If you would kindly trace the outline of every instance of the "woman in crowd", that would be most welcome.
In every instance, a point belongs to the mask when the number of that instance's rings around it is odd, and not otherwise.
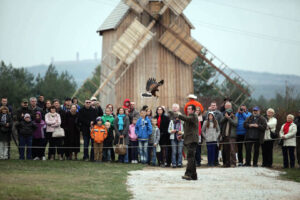
[[[170,136],[170,135],[168,131],[170,121],[169,117],[165,115],[165,111],[162,106],[159,106],[156,110],[156,114],[155,118],[157,119],[157,126],[160,130],[160,140],[159,144],[161,148],[161,151],[159,157],[158,155],[159,161],[159,165],[163,167],[170,167],[171,161],[171,157],[170,157],[167,155],[172,153],[170,152],[168,147],[171,145]]]
[[[61,148],[63,145],[63,137],[53,137],[53,133],[59,129],[61,125],[61,118],[60,114],[57,113],[56,110],[55,106],[51,106],[50,111],[50,112],[46,114],[45,119],[47,127],[46,128],[46,134],[49,139],[50,137],[50,144],[49,148],[50,156],[50,160],[54,160],[55,158],[56,150],[59,157],[60,158],[58,159],[63,160],[63,149]]]
[[[52,105],[50,100],[46,100],[45,105],[44,112],[45,114],[50,112],[50,108]]]
[[[205,120],[202,130],[203,136],[205,138],[207,146],[207,150],[208,166],[214,166],[216,157],[215,158],[216,152],[215,154],[216,149],[217,141],[220,134],[220,130],[219,125],[213,113],[214,112],[209,112],[208,115],[208,119]]]
[[[12,125],[13,121],[10,114],[9,113],[9,108],[6,106],[1,106],[0,109],[0,159],[8,159],[8,150],[9,142],[11,134]]]
[[[275,131],[276,133],[277,120],[274,116],[275,112],[274,109],[270,108],[269,108],[266,113],[267,115],[267,128],[265,132],[264,141],[264,142],[262,145],[262,159],[263,159],[262,163],[262,167],[267,167],[271,168],[273,163],[273,143],[274,143],[273,139],[275,139],[276,135]]]
[[[77,156],[77,155],[80,151],[80,131],[79,127],[78,118],[77,106],[74,104],[72,104],[70,111],[71,112],[67,112],[65,116],[65,128],[64,126],[65,132],[65,140],[64,147],[66,147],[65,152],[66,157],[68,160],[72,160],[73,158],[76,160],[78,159]],[[73,155],[73,153],[74,154],[74,158]]]
[[[146,115],[150,121],[151,121],[153,117],[152,114],[152,110],[148,107],[146,110]]]
[[[283,141],[282,151],[283,155],[283,162],[284,168],[294,168],[295,164],[295,153],[294,153],[296,145],[296,138],[297,126],[293,123],[294,117],[293,115],[289,114],[287,117],[287,121],[286,123],[282,125],[280,132],[280,137]]]
[[[120,107],[117,111],[117,115],[115,118],[114,123],[116,136],[115,139],[115,144],[119,143],[122,144],[124,140],[125,145],[127,146],[126,153],[125,155],[119,155],[119,162],[123,163],[127,163],[129,162],[128,155],[128,145],[129,141],[128,137],[129,125],[129,117],[125,115],[124,110],[124,108]]]

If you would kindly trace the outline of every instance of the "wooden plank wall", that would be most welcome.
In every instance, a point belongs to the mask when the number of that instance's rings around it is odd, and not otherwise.
[[[102,105],[104,106],[109,103],[114,102],[115,109],[116,108],[122,105],[125,98],[128,98],[136,102],[138,108],[140,108],[144,105],[148,105],[153,108],[153,109],[159,105],[163,105],[170,108],[173,103],[179,103],[181,107],[185,104],[187,95],[193,92],[192,67],[185,64],[178,58],[158,42],[158,40],[164,32],[164,28],[157,24],[156,24],[152,31],[157,35],[149,43],[129,69],[116,85],[115,89],[109,97],[102,100]],[[110,50],[114,43],[121,35],[136,17],[146,26],[150,23],[151,19],[145,14],[138,16],[133,12],[131,11],[125,18],[116,31],[107,31],[103,33],[103,55]],[[155,77],[158,81],[164,78],[165,84],[160,89],[159,93],[160,97],[157,101],[155,98],[147,99],[141,97],[141,93],[145,92],[146,81],[151,77]],[[176,17],[168,8],[162,19],[164,24],[169,25],[175,20]],[[190,27],[182,17],[179,17],[176,23],[190,34]],[[149,6],[155,8],[157,9],[159,2],[151,2]],[[117,72],[116,77],[118,77],[126,67],[125,65]],[[111,64],[116,63],[116,58],[109,61]],[[106,72],[104,68],[103,70],[104,74]],[[115,101],[112,99],[115,95]]]

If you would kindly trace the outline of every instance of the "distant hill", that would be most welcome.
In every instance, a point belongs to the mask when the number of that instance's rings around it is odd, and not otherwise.
[[[294,95],[300,94],[300,76],[292,75],[284,75],[268,73],[255,72],[235,69],[234,71],[238,73],[242,77],[255,89],[254,93],[252,94],[253,98],[258,98],[262,95],[268,99],[275,97],[276,93],[284,94],[285,90],[285,81],[287,81],[288,85],[295,88]],[[100,60],[83,60],[81,61],[67,61],[55,62],[53,63],[56,68],[59,72],[68,71],[74,78],[79,87],[87,77],[91,76],[91,75],[96,67],[100,62]],[[45,73],[48,67],[47,65],[38,65],[36,66],[26,67],[27,70],[35,75],[39,73],[43,76]]]

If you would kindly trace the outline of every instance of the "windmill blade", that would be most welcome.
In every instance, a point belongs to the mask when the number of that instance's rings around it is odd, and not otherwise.
[[[132,9],[139,14],[141,14],[143,12],[143,8],[134,0],[124,0],[122,1],[126,4]],[[141,4],[142,6],[146,6],[144,4],[149,2],[145,1],[142,1]]]
[[[188,5],[191,1],[192,0],[163,0],[164,4],[172,10],[177,16],[181,14],[183,11]],[[164,10],[160,11],[162,12],[163,11],[164,13]]]
[[[198,55],[187,45],[192,46],[197,52],[201,52],[202,47],[198,42],[188,35],[188,33],[186,32],[181,28],[175,24],[173,24],[169,29],[173,31],[172,32],[168,30],[163,34],[159,40],[160,43],[172,52],[178,57],[185,63],[189,65],[191,65],[197,57]],[[182,41],[183,39],[188,45],[187,44],[183,43]],[[178,38],[178,34],[179,35],[182,40]]]
[[[111,53],[112,53],[121,60],[124,60],[126,64],[130,64],[133,62],[143,49],[153,37],[154,35],[150,30],[142,24],[136,19],[133,22],[126,30],[113,47]]]

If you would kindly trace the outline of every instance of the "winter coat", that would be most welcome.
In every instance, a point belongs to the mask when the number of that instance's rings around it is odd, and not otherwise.
[[[160,131],[158,127],[157,126],[153,127],[152,125],[152,133],[149,138],[148,143],[153,144],[158,144],[160,139]]]
[[[118,116],[114,118],[116,119],[114,120],[115,136],[115,144],[118,144],[119,140],[119,138],[122,134],[123,135],[125,140],[125,144],[128,145],[129,143],[128,135],[129,127],[130,123],[129,125],[129,117],[125,115],[123,119],[123,130],[119,130],[119,123],[118,125],[119,120]],[[120,141],[121,143],[124,141]]]
[[[86,107],[82,107],[79,111],[79,124],[80,128],[83,133],[83,135],[88,135],[90,134],[90,130],[91,122],[94,122],[94,125],[97,117],[97,111],[91,107],[87,109]]]
[[[172,133],[172,132],[174,129],[174,120],[171,120],[169,126],[168,131],[170,135],[170,140],[174,140],[175,138],[175,133]],[[183,127],[184,123],[182,120],[180,126],[181,126],[180,129],[182,133],[183,136],[184,133],[184,128]]]
[[[267,121],[267,128],[265,132],[264,140],[269,140],[273,139],[271,137],[271,131],[274,132],[276,131],[277,121],[277,119],[273,117],[271,118]]]
[[[61,127],[61,119],[60,114],[56,113],[52,114],[53,113],[47,113],[45,116],[45,121],[47,126],[46,128],[46,132],[54,132],[56,129]]]
[[[108,122],[106,121],[110,122],[112,130],[113,128],[114,130],[114,123],[115,117],[112,115],[108,115],[104,114],[102,117],[102,123],[105,124],[105,122]]]
[[[38,111],[37,112],[38,115],[39,113],[40,119],[39,123],[36,119],[34,122],[34,124],[35,124],[37,128],[35,130],[33,134],[33,138],[36,139],[40,139],[45,138],[45,136],[44,131],[46,127],[46,123],[45,122],[42,118],[42,114]]]
[[[210,122],[208,129],[207,126],[208,121],[206,120],[205,119],[202,129],[202,136],[205,138],[206,142],[214,142],[218,141],[218,140],[220,133],[220,128],[218,122],[215,128],[214,127],[213,128],[214,124],[213,122]]]
[[[169,117],[165,115],[165,112],[163,112],[161,116],[161,121],[159,129],[160,129],[160,145],[170,145],[171,143],[170,139],[170,135],[168,131],[170,121]],[[158,114],[153,118],[156,118],[158,121],[159,116]]]
[[[266,120],[263,116],[259,115],[260,116],[255,117],[252,115],[246,119],[244,123],[244,127],[248,130],[247,131],[245,135],[245,140],[257,140],[262,144],[264,140],[264,137],[265,131],[267,128],[267,122]],[[250,128],[249,125],[254,123],[258,124],[258,126],[257,128],[253,127]]]
[[[300,116],[299,116],[295,118],[294,123],[296,124],[297,128],[297,136],[300,136]]]
[[[67,112],[65,116],[65,124],[64,128],[65,132],[65,145],[67,145],[73,147],[79,147],[80,145],[80,134],[79,119],[79,115],[76,111],[76,113],[74,116],[71,112]]]
[[[289,128],[289,130],[287,134],[285,136],[283,130],[285,124],[282,125],[280,132],[279,133],[281,138],[284,134],[285,138],[283,141],[283,146],[287,146],[296,147],[296,138],[297,128],[296,124],[292,123]]]
[[[225,117],[222,119],[220,123],[221,123],[221,134],[223,138],[225,137],[236,138],[237,134],[236,133],[236,129],[238,122],[237,116],[236,118],[234,115],[234,118],[230,118],[228,119]],[[229,135],[226,136],[226,131],[227,123],[229,123]]]
[[[147,141],[148,141],[149,137],[152,133],[152,126],[150,121],[147,117],[144,119],[141,118],[143,117],[140,117],[137,122],[135,128],[136,133],[138,136],[138,140]]]
[[[20,122],[16,125],[19,131],[19,135],[27,137],[28,136],[33,136],[33,134],[36,128],[36,126],[32,121],[26,122],[27,121],[22,121]]]
[[[129,140],[132,141],[137,141],[138,139],[138,137],[135,131],[135,125],[133,124],[132,123],[129,127],[129,131],[128,136],[129,134]]]
[[[183,136],[184,141],[184,144],[187,145],[193,143],[198,143],[199,141],[199,125],[198,116],[195,114],[190,114],[189,116],[181,115],[181,114],[177,116],[180,120],[184,121],[183,127],[184,133],[184,138]]]
[[[106,139],[104,141],[104,147],[113,147],[114,136],[113,129],[112,130],[111,128],[107,130],[108,134]]]
[[[123,108],[125,109],[129,109],[130,111],[130,99],[125,99],[123,103]],[[126,106],[127,101],[129,104],[129,106]]]
[[[245,113],[247,112],[239,113],[240,112],[236,113],[237,121],[238,119],[238,124],[236,130],[236,134],[239,135],[245,135],[247,130],[244,127],[244,123],[246,119],[252,115],[250,112]]]
[[[91,138],[93,139],[95,143],[103,143],[105,139],[106,137],[107,139],[107,130],[104,125],[99,126],[99,125],[96,124],[92,129],[90,135],[91,133]]]
[[[6,123],[1,122],[2,116],[5,115],[1,113],[0,116],[0,141],[9,141],[11,136],[12,126],[13,122],[12,118],[10,114],[6,114]],[[9,124],[8,127],[6,126],[7,122]]]

